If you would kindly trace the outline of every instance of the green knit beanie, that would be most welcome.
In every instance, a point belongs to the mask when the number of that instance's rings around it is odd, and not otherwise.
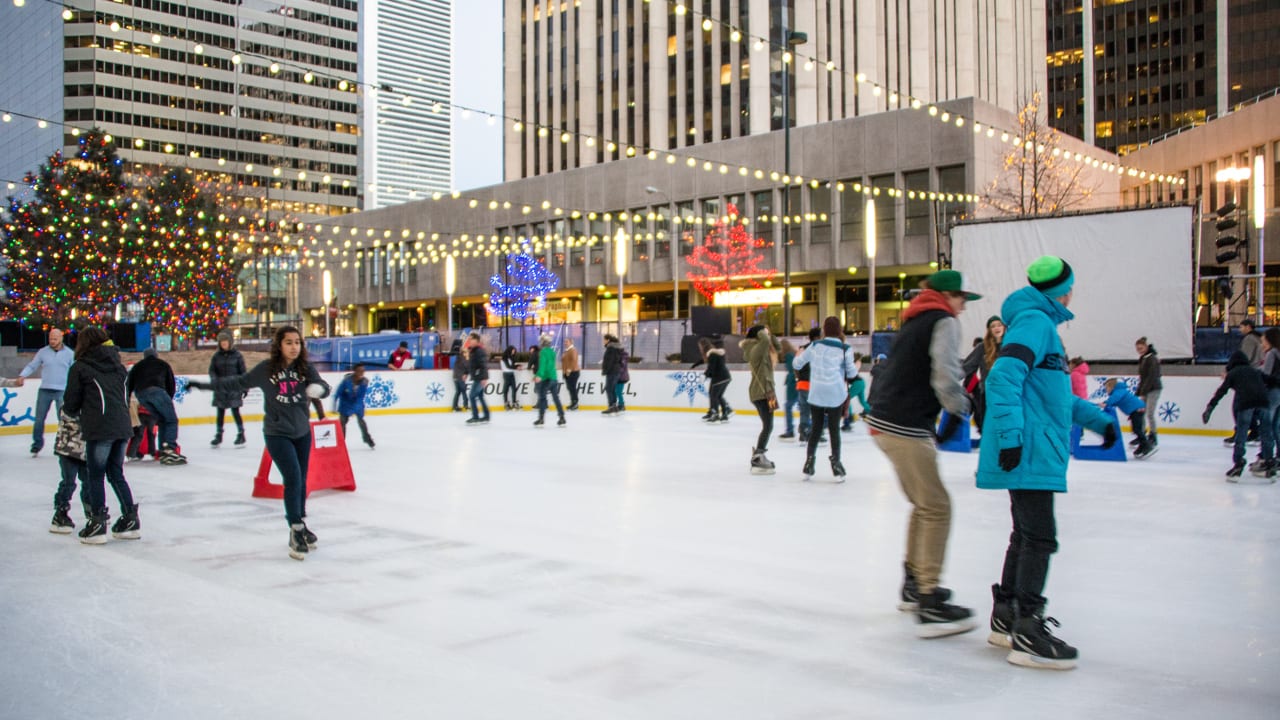
[[[1030,284],[1050,298],[1058,298],[1070,292],[1074,283],[1074,277],[1070,265],[1060,257],[1045,255],[1035,260],[1027,269],[1027,277]]]

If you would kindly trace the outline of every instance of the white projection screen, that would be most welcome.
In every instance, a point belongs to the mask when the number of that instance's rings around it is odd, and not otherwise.
[[[1165,360],[1193,357],[1193,214],[1190,206],[1110,212],[1061,217],[970,223],[955,226],[951,231],[952,266],[964,274],[968,286],[985,297],[970,303],[961,317],[966,351],[972,338],[982,337],[986,318],[999,314],[1004,299],[1012,292],[1027,285],[1025,269],[1036,257],[1048,254],[1063,257],[1072,266],[1077,281],[1070,307],[1076,319],[1059,327],[1067,354],[1091,360],[1136,360],[1133,341],[1145,335]]]

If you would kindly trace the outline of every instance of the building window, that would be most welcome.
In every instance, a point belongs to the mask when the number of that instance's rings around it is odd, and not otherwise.
[[[810,226],[810,244],[827,244],[831,242],[832,237],[831,198],[832,188],[825,184],[812,189],[810,193],[811,197],[809,218]]]
[[[896,240],[896,220],[897,204],[894,198],[886,196],[883,191],[895,187],[895,178],[893,174],[871,177],[871,186],[881,190],[881,195],[876,198],[876,230],[878,244],[882,247],[891,247]]]
[[[752,193],[752,222],[754,235],[772,245],[774,240],[774,215],[775,211],[772,190]]]
[[[861,178],[843,181],[844,189],[840,196],[841,227],[840,238],[842,243],[852,244],[856,243],[855,247],[864,247],[865,233],[863,224],[866,197],[861,191]]]
[[[1095,137],[1098,139],[1109,138],[1113,137],[1113,121],[1108,120],[1095,123]]]
[[[927,196],[930,187],[928,169],[916,172],[904,173],[904,183],[907,194],[905,202],[905,236],[927,236],[930,232],[930,219],[929,214],[930,206]]]

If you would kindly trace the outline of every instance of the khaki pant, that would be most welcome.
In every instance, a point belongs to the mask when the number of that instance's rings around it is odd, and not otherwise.
[[[877,432],[873,437],[876,443],[893,465],[903,490],[914,508],[911,514],[908,529],[906,563],[914,576],[921,594],[931,594],[938,584],[944,560],[951,519],[951,507],[949,495],[942,484],[937,466],[935,442],[931,439],[903,437]]]

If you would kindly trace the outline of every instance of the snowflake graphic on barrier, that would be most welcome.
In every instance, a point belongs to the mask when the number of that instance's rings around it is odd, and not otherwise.
[[[1180,408],[1175,402],[1165,402],[1158,407],[1157,412],[1162,422],[1167,423],[1173,423],[1180,417]]]
[[[384,379],[379,375],[374,375],[371,379],[365,402],[367,408],[388,408],[398,403],[399,398],[395,390],[395,385],[394,381]]]
[[[175,393],[173,399],[175,403],[182,403],[189,393],[189,380],[184,376],[179,376],[175,378]]]
[[[705,386],[703,373],[695,371],[685,371],[667,374],[668,378],[676,381],[677,387],[672,397],[677,397],[683,394],[687,395],[692,407],[698,395],[708,396]]]
[[[440,382],[433,382],[426,387],[426,394],[430,400],[437,401],[441,400],[445,394],[445,388]]]
[[[1088,400],[1095,402],[1105,401],[1108,396],[1105,386],[1106,382],[1112,378],[1097,375],[1094,379],[1096,383],[1093,392],[1089,395]],[[1115,379],[1127,385],[1130,391],[1137,395],[1138,378],[1134,377],[1121,377],[1117,376]]]
[[[11,415],[9,406],[12,400],[17,397],[17,393],[4,388],[3,392],[3,401],[0,401],[0,426],[15,426],[25,420],[34,421],[33,407],[28,407],[23,415]]]

